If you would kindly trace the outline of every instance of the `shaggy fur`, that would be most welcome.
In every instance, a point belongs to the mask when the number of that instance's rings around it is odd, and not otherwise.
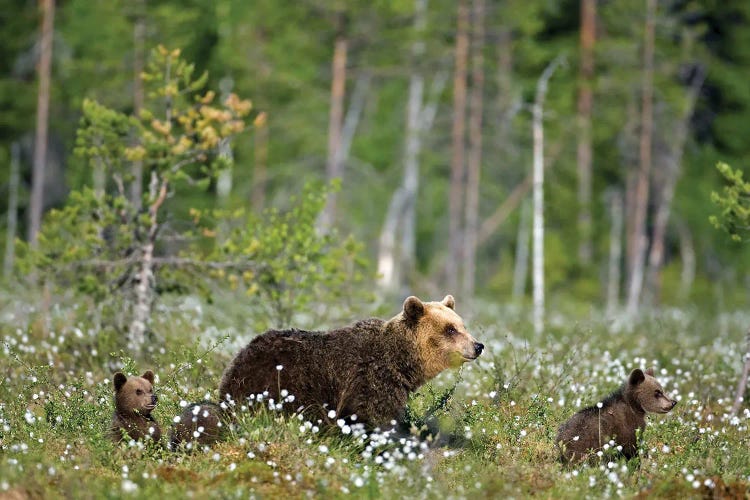
[[[662,387],[654,377],[652,368],[646,371],[635,369],[631,373],[627,381],[616,391],[603,400],[599,409],[596,405],[581,410],[559,427],[556,442],[560,450],[560,459],[564,462],[576,462],[584,460],[592,456],[611,440],[615,441],[615,447],[622,446],[620,454],[628,459],[637,456],[638,437],[645,428],[645,413],[667,413],[678,403],[664,394]]]
[[[157,443],[161,438],[161,429],[151,414],[157,403],[157,397],[153,392],[154,373],[149,369],[140,377],[126,377],[122,372],[117,372],[113,378],[115,393],[115,408],[110,431],[110,436],[115,442],[119,442],[128,437],[134,440],[142,440],[148,437]]]
[[[293,403],[284,404],[287,410],[301,410],[309,417],[329,422],[328,413],[333,409],[337,418],[349,418],[356,415],[357,421],[371,427],[388,425],[402,417],[409,393],[445,369],[476,358],[484,347],[467,332],[461,318],[454,312],[455,302],[450,294],[441,302],[423,302],[413,296],[405,300],[402,312],[389,320],[367,319],[346,327],[326,332],[295,330],[271,330],[257,337],[238,353],[222,377],[219,389],[221,399],[242,403],[250,396],[268,391],[269,397],[280,402],[280,392],[285,389],[295,397]]]
[[[170,448],[174,450],[181,446],[191,449],[195,446],[201,446],[209,445],[218,440],[226,427],[225,423],[227,416],[222,408],[215,403],[210,402],[194,403],[186,407],[173,426],[170,433]]]

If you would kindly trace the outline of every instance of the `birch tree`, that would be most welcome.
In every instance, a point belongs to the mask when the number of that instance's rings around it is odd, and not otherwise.
[[[424,55],[425,50],[424,33],[426,26],[427,0],[416,0],[414,24],[415,40],[411,48],[412,69],[410,77],[407,105],[406,128],[403,162],[403,177],[400,185],[394,192],[389,203],[379,239],[377,264],[379,285],[384,289],[394,291],[404,284],[404,271],[412,269],[416,256],[416,206],[419,183],[419,159],[422,148],[422,135],[431,128],[436,114],[439,98],[446,84],[447,74],[441,71],[434,79],[426,101],[424,97],[424,77],[417,63]]]
[[[533,311],[533,321],[534,329],[537,334],[542,333],[544,327],[545,305],[544,274],[544,130],[543,125],[544,103],[550,78],[562,59],[558,57],[548,65],[538,80],[535,95],[535,100],[532,107],[533,171],[533,215],[532,238],[533,242],[532,253]]]

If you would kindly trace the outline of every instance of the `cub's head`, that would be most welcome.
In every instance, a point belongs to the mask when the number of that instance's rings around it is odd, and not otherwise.
[[[115,404],[118,412],[124,415],[139,414],[146,416],[150,414],[156,406],[157,398],[153,390],[154,374],[150,369],[141,376],[126,377],[122,372],[116,372],[113,379],[115,392]]]
[[[632,371],[628,379],[626,392],[630,392],[634,401],[638,403],[645,412],[656,413],[666,413],[672,410],[678,401],[670,399],[665,393],[659,382],[654,377],[653,369],[650,368],[645,371],[638,369]]]
[[[407,329],[414,333],[416,340],[419,356],[422,362],[425,375],[427,379],[433,378],[447,368],[460,366],[464,362],[476,359],[484,349],[484,345],[476,341],[474,337],[467,332],[462,319],[454,310],[455,302],[451,295],[447,295],[441,302],[422,302],[419,298],[412,296],[407,298],[403,305],[402,317]]]

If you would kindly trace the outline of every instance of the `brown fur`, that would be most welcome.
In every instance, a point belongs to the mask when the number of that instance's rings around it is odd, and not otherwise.
[[[225,428],[226,416],[224,410],[217,404],[210,402],[194,403],[186,407],[176,421],[170,432],[170,447],[174,450],[182,446],[191,449],[195,445],[203,446],[212,444],[219,439],[222,432]]]
[[[161,430],[158,424],[153,418],[151,414],[157,404],[157,397],[153,392],[154,373],[150,369],[140,377],[126,377],[122,372],[117,372],[113,378],[115,393],[115,410],[110,431],[113,441],[120,442],[127,436],[134,440],[142,440],[148,437],[157,443],[161,438]]]
[[[249,396],[268,391],[269,397],[278,402],[281,390],[285,389],[296,398],[286,409],[292,411],[302,408],[306,415],[326,421],[328,412],[335,409],[336,418],[357,417],[357,421],[372,427],[386,425],[402,416],[409,393],[444,370],[476,358],[484,348],[465,329],[462,319],[454,312],[455,302],[449,294],[440,302],[423,302],[415,297],[407,298],[400,313],[389,320],[367,319],[346,327],[324,332],[314,332],[297,330],[269,331],[255,338],[237,354],[223,375],[219,390],[221,398],[243,404]]]
[[[592,456],[611,440],[615,443],[614,447],[622,446],[621,455],[629,459],[637,455],[638,436],[645,428],[645,413],[667,413],[678,403],[667,397],[658,381],[654,378],[652,369],[644,371],[635,368],[631,373],[627,381],[616,391],[602,401],[602,407],[592,406],[580,411],[560,426],[556,441],[561,453],[560,459],[564,462],[577,462]]]

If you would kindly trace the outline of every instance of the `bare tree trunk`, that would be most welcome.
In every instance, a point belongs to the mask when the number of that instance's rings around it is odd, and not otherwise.
[[[479,228],[478,235],[478,244],[480,245],[486,242],[489,238],[503,223],[507,218],[522,202],[525,196],[532,188],[533,176],[533,172],[530,172],[511,192],[496,209],[493,213],[482,222]],[[545,170],[549,168],[555,161],[561,152],[564,141],[559,141],[551,150],[553,152],[546,157],[544,165]]]
[[[623,219],[623,212],[624,210],[622,193],[618,190],[614,190],[609,198],[611,223],[610,230],[610,244],[608,265],[606,311],[606,315],[610,317],[616,313],[619,306],[619,296],[621,275],[622,243]]]
[[[337,35],[335,40],[332,67],[331,101],[329,117],[328,142],[328,154],[326,168],[326,177],[329,182],[342,176],[342,166],[339,162],[340,158],[341,138],[343,125],[348,39],[346,34],[345,17],[343,13],[339,13],[337,21]],[[329,193],[327,203],[321,218],[321,227],[325,231],[332,226],[336,215],[337,193]]]
[[[462,241],[463,237],[461,229],[465,169],[464,158],[465,114],[467,91],[467,64],[469,40],[468,34],[469,24],[469,11],[466,0],[458,0],[457,15],[457,26],[455,54],[454,92],[453,107],[454,111],[452,131],[452,145],[453,151],[451,165],[449,205],[449,257],[446,262],[446,284],[448,290],[455,290],[459,283],[460,264],[463,260],[462,255]]]
[[[18,192],[20,181],[20,147],[19,143],[14,141],[11,146],[11,154],[10,171],[8,187],[8,199],[7,218],[6,239],[5,252],[3,264],[3,276],[8,279],[13,269],[15,253],[15,240],[17,228],[18,202]]]
[[[254,137],[254,166],[251,204],[255,213],[260,213],[263,209],[265,205],[265,201],[267,177],[268,145],[269,139],[269,130],[265,115],[263,119],[256,121]]]
[[[736,416],[743,402],[747,386],[748,378],[750,374],[750,328],[749,328],[746,335],[746,342],[745,353],[743,357],[744,360],[742,374],[737,386],[735,399],[729,415]]]
[[[150,185],[150,204],[149,209],[150,225],[146,239],[141,248],[140,267],[137,273],[137,280],[135,288],[135,297],[134,312],[130,330],[130,348],[139,349],[143,346],[150,319],[154,290],[154,255],[155,241],[159,226],[157,218],[159,209],[166,199],[168,183],[164,178],[160,181],[156,173],[152,171]]]
[[[472,55],[472,84],[469,107],[469,148],[467,160],[465,223],[463,255],[464,259],[463,282],[463,296],[472,297],[475,291],[476,259],[479,220],[479,189],[481,173],[482,129],[484,66],[483,52],[484,48],[484,25],[485,9],[484,0],[473,0],[472,25],[473,26],[471,47]]]
[[[146,0],[136,0],[134,7],[136,11],[133,32],[133,107],[135,116],[139,116],[140,112],[144,105],[144,91],[143,82],[141,76],[144,70],[146,34]],[[130,186],[130,198],[136,210],[140,209],[142,201],[143,165],[141,161],[133,162],[132,169],[133,180]]]
[[[590,263],[592,258],[591,225],[592,156],[591,120],[593,101],[594,52],[595,36],[596,0],[581,0],[580,58],[579,79],[578,110],[578,138],[577,153],[578,175],[578,197],[579,209],[578,222],[579,242],[578,255],[582,264],[586,265]]]
[[[529,244],[531,217],[530,203],[527,201],[522,202],[521,214],[519,221],[518,233],[516,245],[515,259],[513,281],[512,296],[514,301],[520,301],[525,293],[527,273],[528,273]]]
[[[644,32],[644,48],[642,94],[640,149],[640,162],[636,187],[634,205],[635,212],[634,217],[633,243],[634,253],[633,267],[629,287],[626,311],[629,317],[633,317],[638,311],[644,275],[645,255],[648,244],[646,233],[646,221],[649,193],[649,185],[652,157],[653,99],[654,30],[656,5],[656,0],[646,0],[646,14]]]
[[[32,247],[37,248],[37,236],[40,229],[44,202],[44,192],[45,172],[48,141],[49,113],[50,87],[54,28],[55,0],[40,0],[42,19],[40,42],[40,56],[38,66],[39,85],[38,92],[36,126],[36,130],[34,146],[32,188],[30,203],[30,214],[28,238]]]
[[[682,160],[690,122],[705,76],[702,68],[698,68],[689,89],[683,115],[674,126],[674,137],[670,140],[669,149],[666,154],[666,164],[662,170],[664,178],[658,198],[658,202],[655,213],[650,252],[648,258],[648,268],[646,276],[646,284],[644,293],[648,301],[655,302],[659,299],[661,284],[661,271],[663,264],[666,233],[676,184],[681,174]]]
[[[544,200],[544,151],[543,108],[549,80],[562,58],[558,57],[547,66],[537,83],[535,99],[532,111],[533,161],[533,261],[533,319],[534,329],[537,334],[542,333],[544,327],[545,305],[544,278]]]
[[[681,283],[679,295],[680,300],[687,300],[690,296],[691,289],[695,278],[696,258],[692,235],[688,226],[683,221],[679,221],[677,225],[680,242],[680,247],[682,267],[681,276]]]
[[[416,258],[416,202],[419,180],[419,157],[422,145],[422,134],[431,128],[435,116],[439,98],[445,85],[446,77],[444,73],[438,74],[433,82],[428,102],[423,107],[424,77],[416,68],[411,74],[407,107],[405,148],[404,153],[404,173],[401,186],[396,190],[390,202],[379,241],[378,265],[379,285],[385,289],[393,291],[404,285],[404,270],[408,271],[412,269]],[[424,55],[424,43],[422,36],[426,23],[427,0],[415,0],[415,19],[414,28],[417,35],[412,47],[412,60],[414,66]],[[397,237],[400,233],[400,246]],[[400,232],[398,222],[402,223]]]

